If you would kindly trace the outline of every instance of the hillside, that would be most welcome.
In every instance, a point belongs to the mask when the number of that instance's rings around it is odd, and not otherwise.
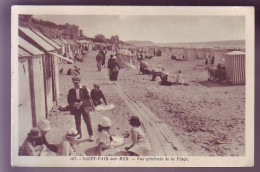
[[[199,42],[181,43],[155,43],[151,41],[125,41],[128,43],[137,46],[146,47],[150,46],[155,47],[175,47],[198,48],[230,48],[241,49],[245,49],[245,40],[228,40],[226,41],[221,41],[203,42]]]
[[[154,42],[150,41],[141,41],[134,40],[130,41],[125,41],[126,43],[131,44],[137,46],[156,46],[156,44]]]
[[[158,44],[159,46],[164,47],[185,47],[202,48],[213,48],[217,47],[224,48],[236,48],[245,49],[245,40],[229,40],[227,41],[220,41],[204,42],[200,42],[182,43],[166,43]]]

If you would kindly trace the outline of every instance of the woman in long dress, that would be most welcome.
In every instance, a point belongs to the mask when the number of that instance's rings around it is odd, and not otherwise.
[[[108,65],[109,70],[110,70],[109,74],[110,76],[110,80],[112,81],[116,81],[117,79],[120,68],[119,64],[118,64],[116,56],[114,56],[110,59],[112,60],[109,60]]]

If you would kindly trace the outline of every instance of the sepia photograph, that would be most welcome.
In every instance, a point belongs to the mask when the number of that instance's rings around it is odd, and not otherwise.
[[[75,6],[12,6],[12,153],[12,166],[21,166],[102,167],[106,166],[117,167],[197,167],[237,167],[254,166],[254,7],[117,7]]]

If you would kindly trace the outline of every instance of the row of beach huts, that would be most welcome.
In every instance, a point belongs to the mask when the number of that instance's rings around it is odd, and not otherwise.
[[[72,63],[72,60],[77,52],[79,54],[86,47],[92,50],[93,43],[85,40],[54,39],[49,39],[40,32],[34,29],[26,27],[19,27],[18,46],[18,79],[19,87],[18,94],[19,100],[18,115],[19,143],[20,145],[27,135],[28,131],[37,124],[38,121],[47,117],[47,115],[52,109],[54,105],[58,104],[60,95],[59,84],[59,63],[64,60]]]

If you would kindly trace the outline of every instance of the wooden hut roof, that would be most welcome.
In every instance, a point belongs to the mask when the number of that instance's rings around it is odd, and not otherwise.
[[[67,40],[63,39],[59,39],[60,41],[61,42],[65,44],[70,44]]]
[[[60,46],[64,45],[63,44],[59,39],[52,39],[52,41],[53,41]]]
[[[27,41],[20,37],[19,38],[19,47],[28,53],[32,55],[39,55],[44,54],[44,53],[34,46]]]
[[[55,42],[48,38],[40,32],[36,30],[32,29],[33,33],[34,32],[47,42],[51,45],[56,49],[60,49],[61,47],[55,43]]]
[[[21,27],[19,27],[19,32],[21,32],[23,38],[25,39],[24,36],[25,35],[32,40],[37,43],[40,47],[46,51],[52,51],[56,49],[48,43],[48,42],[43,39],[29,28]]]
[[[20,47],[18,47],[18,56],[21,57],[28,57],[32,56],[32,55]]]

